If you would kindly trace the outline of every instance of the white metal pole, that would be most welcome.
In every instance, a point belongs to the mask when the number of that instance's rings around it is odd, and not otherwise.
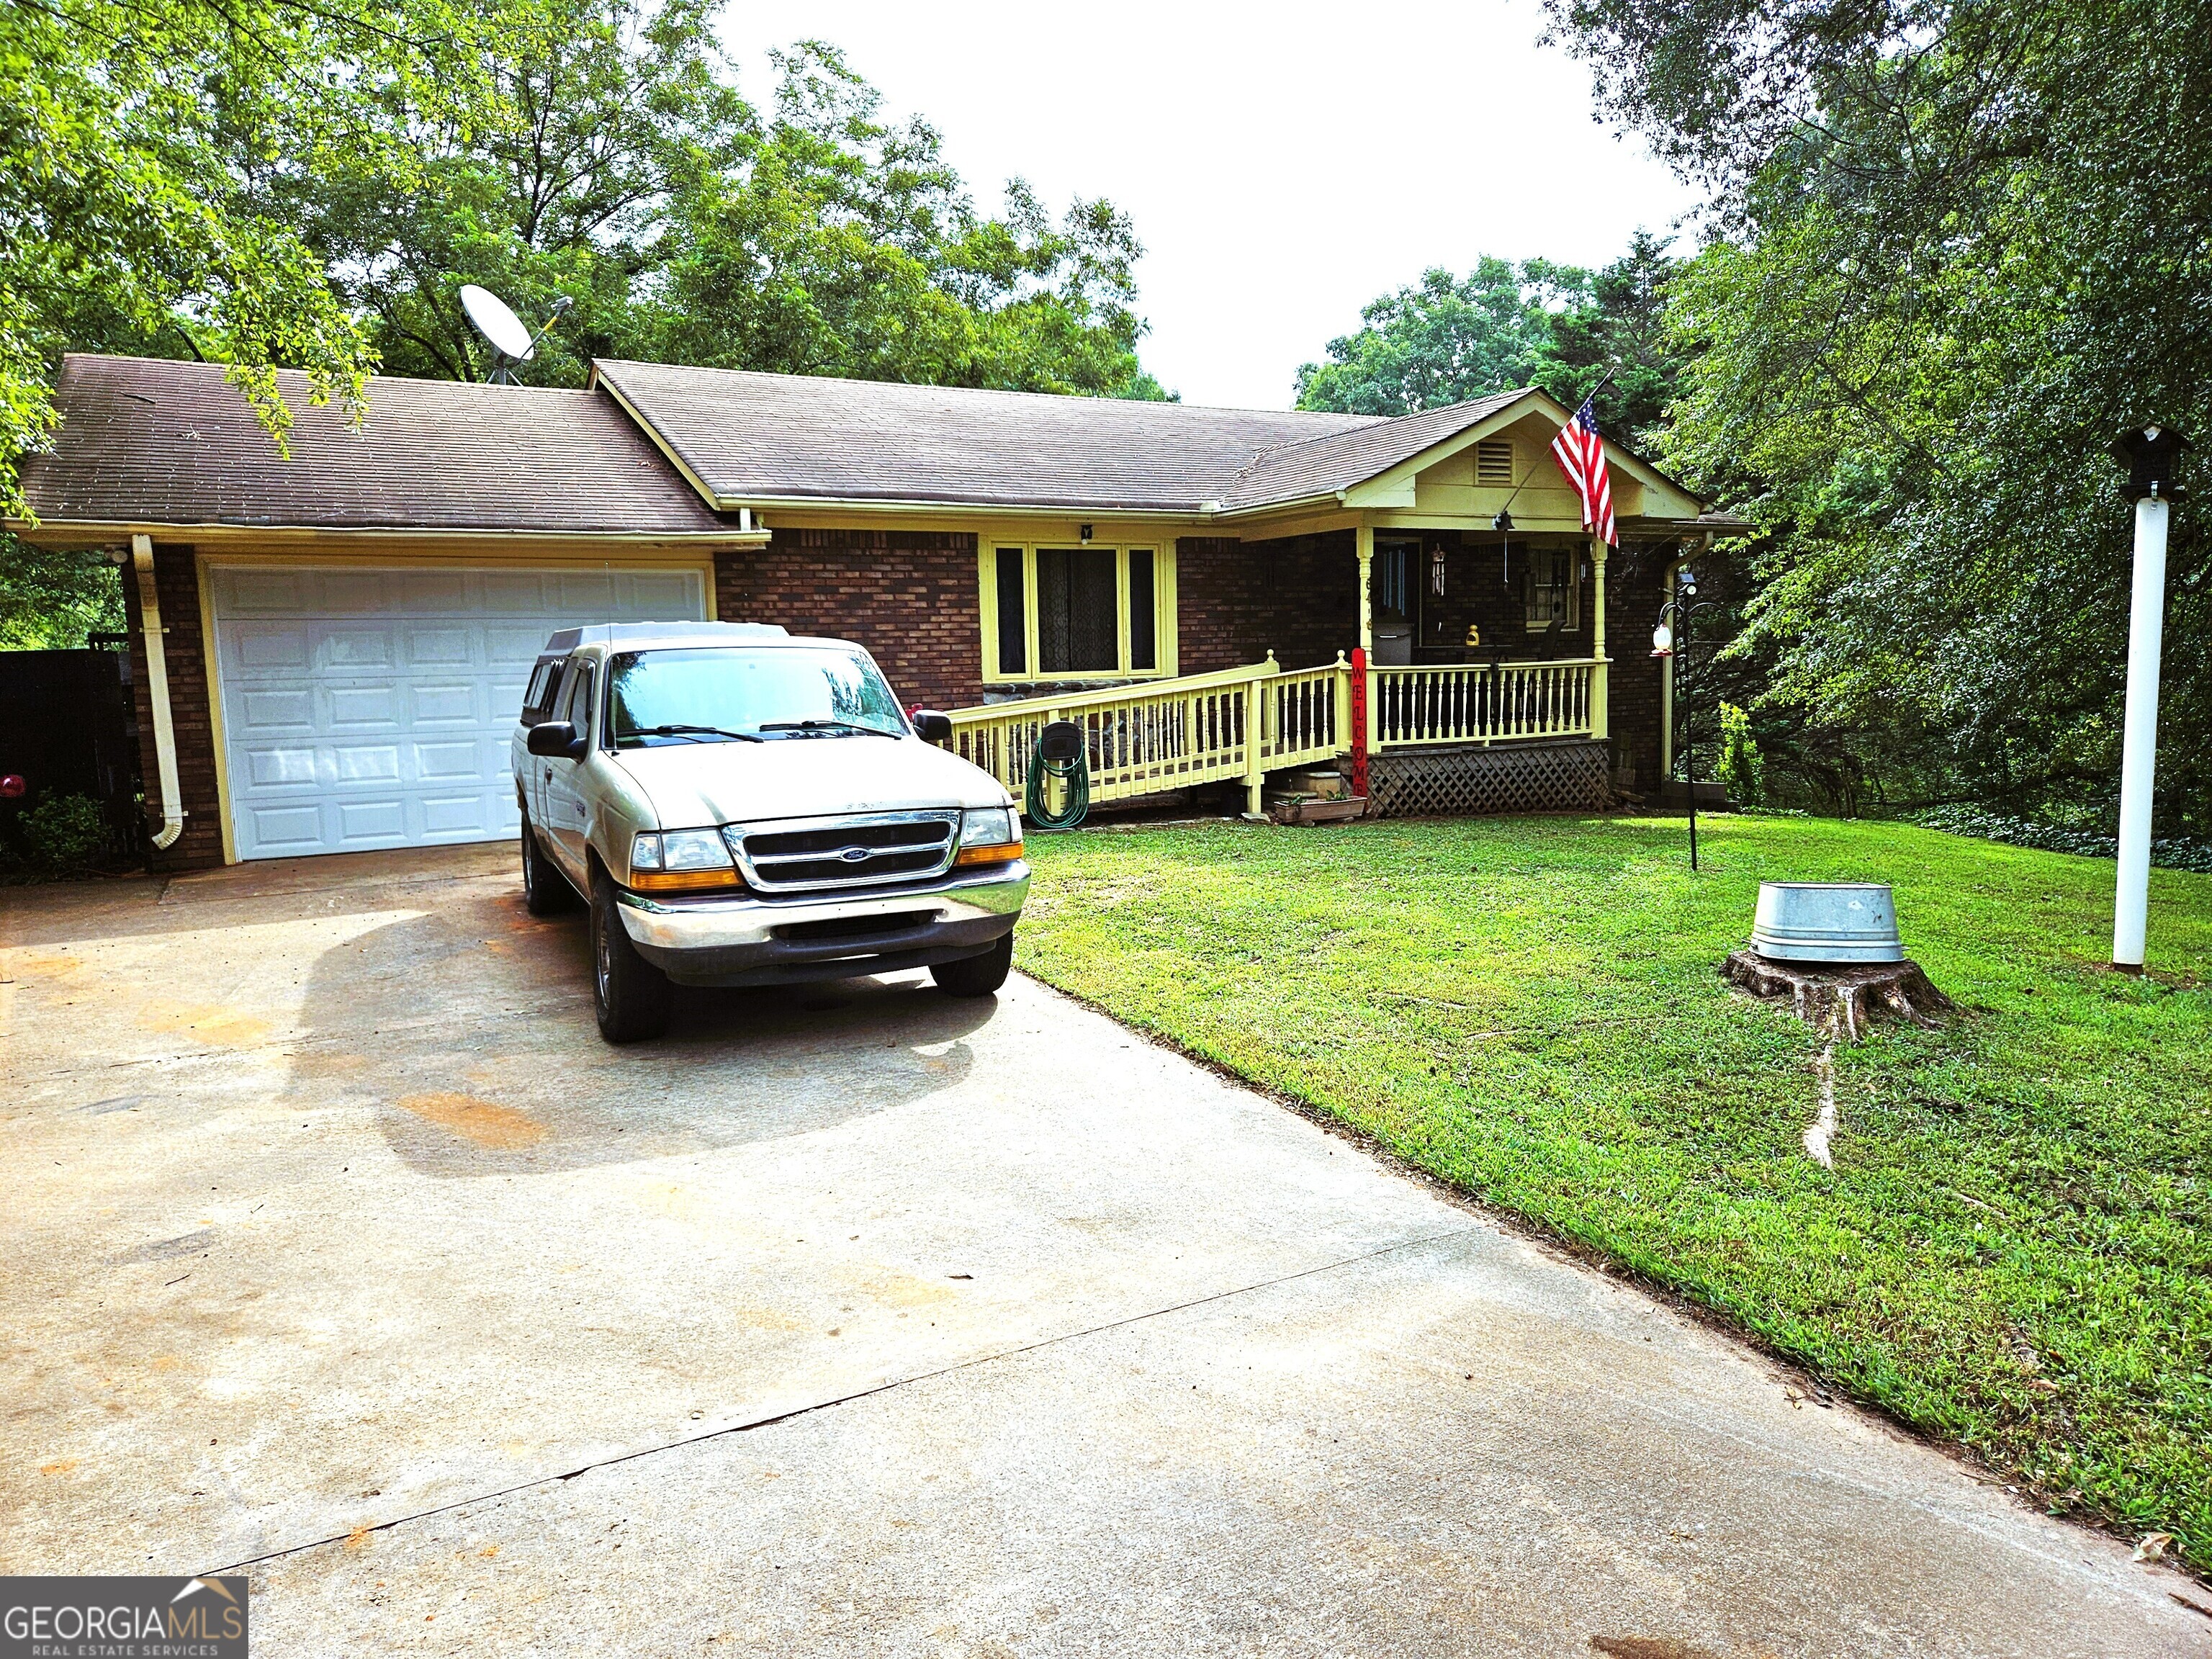
[[[2125,708],[2112,965],[2122,971],[2142,973],[2144,964],[2162,621],[2169,507],[2166,501],[2148,495],[2136,501],[2130,651]]]

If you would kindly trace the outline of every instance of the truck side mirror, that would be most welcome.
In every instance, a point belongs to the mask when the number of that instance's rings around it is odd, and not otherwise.
[[[912,716],[913,726],[917,734],[925,740],[935,744],[951,743],[953,734],[951,721],[946,714],[936,711],[916,710]]]
[[[580,759],[584,752],[584,744],[573,724],[566,721],[550,721],[533,726],[526,735],[526,750],[535,757]]]

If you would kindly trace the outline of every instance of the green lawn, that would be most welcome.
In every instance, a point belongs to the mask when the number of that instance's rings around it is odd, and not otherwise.
[[[2107,970],[2113,866],[1893,825],[1754,817],[1704,820],[1705,872],[1689,873],[1680,819],[1530,819],[1377,823],[1302,830],[1223,824],[1030,837],[1038,878],[1019,957],[1024,969],[1251,1079],[1322,1108],[1428,1170],[1726,1314],[1833,1385],[2021,1478],[2060,1508],[2173,1534],[2200,1571],[2212,1557],[2212,876],[2153,872],[2152,976],[2134,980]],[[1816,1111],[1815,1038],[1785,1011],[1730,992],[1715,973],[1722,957],[1746,939],[1760,878],[1891,880],[1909,951],[1962,1010],[1939,1032],[1889,1026],[1837,1055],[1833,1172],[1808,1158],[1800,1135]]]

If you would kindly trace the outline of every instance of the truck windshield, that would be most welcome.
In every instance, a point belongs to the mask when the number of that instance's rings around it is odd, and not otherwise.
[[[611,739],[616,747],[870,735],[904,736],[908,729],[893,692],[871,660],[854,652],[828,647],[794,647],[757,649],[679,648],[617,653],[610,659],[607,705]]]

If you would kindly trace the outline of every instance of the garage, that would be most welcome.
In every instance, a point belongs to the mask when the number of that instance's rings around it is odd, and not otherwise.
[[[501,839],[519,830],[507,744],[532,660],[555,629],[601,621],[684,621],[706,618],[704,573],[695,568],[382,568],[210,562],[205,573],[216,641],[222,748],[234,857],[244,860]]]

